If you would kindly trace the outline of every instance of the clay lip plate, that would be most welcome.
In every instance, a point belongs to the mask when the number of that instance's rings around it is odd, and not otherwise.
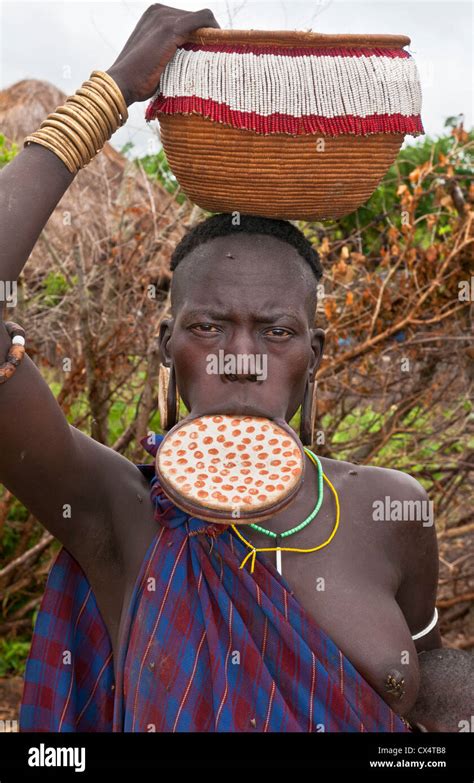
[[[160,444],[155,461],[155,470],[162,489],[172,502],[187,513],[211,521],[228,520],[230,516],[234,522],[265,519],[289,504],[299,489],[304,477],[305,456],[301,442],[285,421],[253,416],[212,414],[186,418],[173,427]]]

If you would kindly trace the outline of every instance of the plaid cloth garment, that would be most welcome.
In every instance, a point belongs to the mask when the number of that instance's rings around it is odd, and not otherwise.
[[[37,620],[27,665],[20,715],[20,731],[209,732],[336,732],[410,732],[408,728],[297,602],[283,578],[262,554],[257,554],[254,573],[238,568],[248,550],[228,526],[216,525],[187,516],[166,498],[157,480],[153,465],[137,465],[149,480],[158,531],[148,548],[130,601],[115,683],[111,643],[90,586],[79,565],[63,547],[50,572]],[[140,443],[154,457],[163,436],[155,435],[153,445],[144,437]]]

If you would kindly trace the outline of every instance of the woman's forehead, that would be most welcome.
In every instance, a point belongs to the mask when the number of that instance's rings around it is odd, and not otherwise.
[[[253,311],[268,309],[302,313],[308,306],[308,301],[314,297],[316,282],[312,271],[307,263],[294,248],[279,240],[265,236],[240,235],[228,237],[219,237],[196,248],[182,261],[174,273],[172,284],[172,300],[175,306],[190,308],[205,307],[218,302],[227,310],[248,308]]]
[[[182,306],[186,311],[206,311],[214,315],[251,314],[257,318],[260,313],[263,320],[269,320],[263,316],[271,314],[277,315],[292,314],[296,316],[304,312],[309,294],[303,280],[298,275],[279,275],[274,272],[270,277],[261,269],[251,269],[247,275],[234,268],[228,269],[222,265],[212,274],[208,274],[203,270],[198,271],[195,278],[186,285],[186,294],[180,298]]]
[[[297,290],[301,297],[301,285],[308,285],[308,278],[312,278],[313,274],[305,260],[301,258],[295,249],[280,242],[269,245],[255,246],[247,243],[239,245],[234,237],[228,244],[220,242],[225,238],[220,238],[194,250],[183,260],[174,273],[174,277],[185,283],[189,292],[199,286],[210,286],[214,289],[225,289],[231,286],[236,290],[240,289],[244,291],[256,285],[276,291],[283,289]],[[220,246],[216,246],[219,240]]]

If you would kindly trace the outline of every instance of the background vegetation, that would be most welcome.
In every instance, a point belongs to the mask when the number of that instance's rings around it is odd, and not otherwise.
[[[422,140],[404,149],[369,202],[356,213],[338,221],[300,226],[321,253],[325,274],[316,321],[327,330],[327,346],[318,381],[318,435],[314,447],[321,455],[390,467],[410,472],[426,487],[435,506],[441,561],[439,600],[442,633],[447,644],[468,649],[474,645],[474,515],[469,481],[473,470],[472,389],[474,349],[472,341],[473,293],[465,295],[473,273],[474,133],[465,131],[458,118],[449,118],[443,138]],[[174,242],[169,226],[163,230],[152,206],[132,207],[122,200],[111,205],[115,216],[112,223],[99,215],[95,227],[79,231],[65,225],[63,231],[71,234],[70,252],[65,253],[47,226],[41,238],[44,264],[26,269],[20,280],[20,300],[14,316],[27,330],[29,353],[44,375],[70,423],[137,462],[148,461],[137,442],[149,430],[160,431],[157,403],[158,358],[155,344],[159,325],[167,310],[170,274],[165,263],[156,262]],[[21,674],[49,568],[60,545],[6,489],[0,487],[0,676]],[[205,213],[187,203],[161,153],[133,162],[137,173],[163,186],[175,211],[173,230],[181,232]],[[0,165],[5,165],[18,150],[0,135]]]

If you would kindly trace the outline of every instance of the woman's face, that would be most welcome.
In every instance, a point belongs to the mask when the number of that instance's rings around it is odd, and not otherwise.
[[[162,322],[160,333],[161,355],[166,364],[174,363],[177,385],[181,398],[192,415],[216,414],[253,415],[290,420],[301,403],[307,378],[313,378],[321,358],[324,339],[324,331],[312,328],[314,309],[314,294],[317,282],[312,271],[293,247],[277,239],[263,235],[237,235],[212,239],[191,252],[180,264],[174,275],[172,290],[172,306],[173,318]]]

